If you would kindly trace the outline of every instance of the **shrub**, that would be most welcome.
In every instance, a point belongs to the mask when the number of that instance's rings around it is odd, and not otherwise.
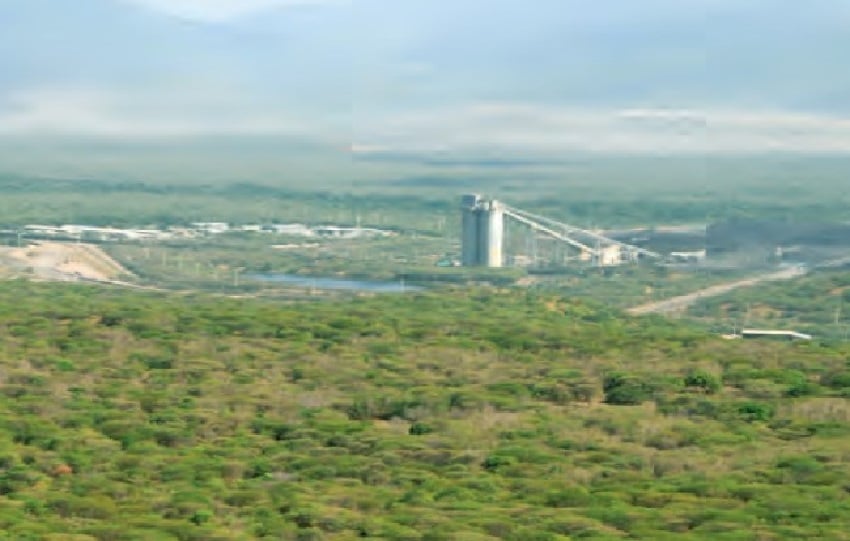
[[[485,470],[493,472],[498,470],[503,467],[516,464],[517,460],[515,457],[502,455],[493,454],[486,457],[482,465]]]
[[[839,389],[850,388],[850,370],[843,370],[841,371],[835,371],[823,374],[820,381],[822,385],[835,389]]]
[[[797,475],[806,475],[817,472],[823,469],[822,464],[812,457],[807,455],[799,455],[797,456],[793,456],[781,458],[777,463],[778,468],[787,470]]]
[[[695,388],[700,390],[707,394],[712,394],[720,390],[721,384],[718,378],[711,374],[701,370],[694,370],[687,374],[684,379],[684,385],[689,388]]]
[[[819,394],[820,388],[817,384],[807,381],[803,381],[792,384],[785,391],[785,396],[792,397],[812,396]]]
[[[637,405],[643,403],[651,398],[651,388],[642,381],[633,376],[617,373],[606,376],[603,382],[604,400],[607,404],[622,405]]]
[[[768,421],[774,416],[774,409],[771,405],[757,402],[748,402],[738,406],[738,414],[745,420],[749,422],[758,421]]]
[[[591,496],[586,489],[579,487],[569,487],[571,488],[551,491],[545,496],[544,502],[546,506],[558,508],[583,507],[589,505],[592,500]]]
[[[130,355],[130,359],[137,362],[141,362],[147,368],[151,370],[165,370],[173,368],[173,359],[163,355],[154,355],[142,353],[134,353]]]
[[[433,428],[431,426],[421,422],[416,422],[411,425],[408,431],[409,435],[425,435],[433,432]]]

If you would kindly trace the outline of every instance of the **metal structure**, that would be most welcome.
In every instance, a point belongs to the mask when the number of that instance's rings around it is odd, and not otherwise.
[[[533,234],[526,258],[534,264],[538,259],[537,238],[551,239],[557,247],[566,247],[568,254],[562,256],[563,260],[583,261],[599,266],[612,266],[635,261],[642,257],[661,258],[657,253],[608,238],[601,234],[512,207],[495,200],[488,200],[477,194],[463,195],[461,201],[462,223],[462,265],[469,266],[501,267],[505,265],[506,222],[511,221],[524,227]]]

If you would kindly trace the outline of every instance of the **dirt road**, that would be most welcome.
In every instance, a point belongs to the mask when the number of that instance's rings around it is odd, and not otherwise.
[[[630,315],[642,315],[654,313],[668,314],[683,312],[692,304],[702,299],[721,295],[740,288],[753,286],[764,282],[773,281],[788,280],[805,275],[807,271],[805,266],[800,265],[763,274],[749,278],[708,287],[688,294],[637,306],[627,310]]]

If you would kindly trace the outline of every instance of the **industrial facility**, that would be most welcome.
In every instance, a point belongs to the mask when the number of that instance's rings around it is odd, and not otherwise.
[[[773,220],[751,220],[738,218],[712,224],[706,230],[706,246],[709,257],[746,259],[756,264],[765,261],[781,261],[785,260],[813,262],[845,255],[850,247],[850,224],[840,223],[796,222]]]
[[[660,258],[658,253],[609,238],[599,233],[587,230],[511,207],[499,201],[485,198],[477,194],[468,194],[461,197],[462,232],[461,237],[462,265],[498,268],[508,264],[518,266],[539,266],[544,262],[555,265],[579,262],[605,267],[636,261],[642,257]]]
[[[88,225],[67,224],[63,225],[49,225],[29,224],[17,229],[5,230],[3,234],[14,235],[34,239],[46,239],[97,242],[161,241],[178,238],[206,237],[230,233],[272,234],[285,236],[336,239],[352,239],[390,237],[398,234],[394,231],[356,226],[323,225],[311,226],[303,224],[247,224],[238,226],[223,222],[195,222],[187,226],[170,226],[166,229],[126,229]]]

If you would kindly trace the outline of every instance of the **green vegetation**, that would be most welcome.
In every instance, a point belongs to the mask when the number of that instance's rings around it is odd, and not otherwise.
[[[0,214],[3,223],[87,223],[98,225],[183,224],[194,221],[224,221],[246,223],[281,221],[354,223],[359,215],[365,225],[457,235],[457,197],[467,191],[487,193],[528,210],[587,227],[628,227],[678,223],[703,223],[735,216],[807,220],[846,220],[850,200],[844,191],[846,160],[769,157],[750,157],[707,160],[699,157],[629,158],[584,156],[549,170],[519,168],[487,167],[485,163],[465,168],[440,167],[428,174],[412,176],[410,164],[395,165],[395,173],[360,180],[342,179],[297,183],[272,176],[259,180],[178,180],[149,175],[140,180],[47,179],[0,174]]]
[[[751,288],[742,289],[730,294],[704,300],[690,307],[689,315],[700,321],[707,322],[716,329],[727,332],[740,327],[788,329],[809,333],[822,340],[837,341],[846,341],[850,334],[850,273],[845,270],[819,270],[792,282],[767,283]]]
[[[379,297],[284,306],[267,301],[184,296],[15,281],[0,286],[0,539],[202,540],[285,539],[535,540],[580,539],[846,539],[850,518],[847,439],[850,434],[850,346],[721,341],[689,326],[653,317],[632,319],[592,304],[547,293],[487,289]]]
[[[525,274],[521,269],[493,269],[441,268],[436,265],[447,254],[457,257],[457,246],[445,238],[428,236],[405,236],[371,239],[314,239],[255,233],[218,235],[211,238],[143,244],[139,243],[103,244],[102,248],[149,284],[171,288],[273,293],[281,289],[280,284],[252,281],[251,274],[276,273],[310,276],[341,277],[389,281],[404,279],[409,283],[443,284],[475,281],[502,284],[512,283]],[[277,249],[275,245],[296,245],[295,249]]]
[[[533,287],[542,292],[573,298],[580,298],[618,308],[627,308],[654,301],[686,294],[712,285],[736,280],[752,274],[750,270],[702,269],[683,270],[644,263],[640,265],[625,265],[620,267],[575,269],[549,274],[535,274]]]
[[[818,272],[796,283],[769,284],[702,302],[691,309],[692,319],[626,318],[618,309],[738,278],[735,272],[689,272],[648,266],[527,275],[520,272],[437,268],[439,260],[458,254],[456,196],[466,189],[484,191],[546,215],[589,226],[627,226],[706,221],[735,215],[833,219],[845,218],[845,197],[825,198],[836,183],[777,182],[771,174],[738,184],[723,163],[705,164],[697,175],[687,159],[656,176],[655,168],[635,169],[635,185],[623,187],[617,171],[575,162],[568,183],[551,171],[521,184],[502,172],[450,182],[443,176],[339,184],[322,193],[281,189],[270,184],[196,184],[0,179],[0,209],[4,223],[89,223],[97,225],[182,225],[193,221],[338,223],[381,227],[400,232],[399,237],[353,241],[321,240],[317,246],[274,250],[271,244],[304,243],[303,239],[242,234],[151,244],[108,244],[103,247],[138,274],[142,283],[182,291],[171,293],[14,282],[0,283],[0,540],[340,540],[356,538],[426,540],[704,539],[709,540],[850,539],[850,469],[846,443],[850,433],[850,354],[843,308],[850,286],[847,272]],[[323,302],[280,302],[282,287],[248,282],[251,271],[441,283],[438,290],[382,297],[348,294]],[[746,317],[748,322],[807,331],[827,339],[804,343],[724,341],[713,335]],[[191,289],[243,295],[241,299],[186,292]],[[521,277],[529,288],[502,288]],[[470,282],[488,282],[492,287],[455,288]],[[811,173],[832,178],[830,164]],[[724,177],[708,189],[704,176]],[[683,185],[677,172],[691,172]]]
[[[256,184],[176,185],[136,182],[115,182],[84,180],[52,180],[0,177],[0,215],[5,224],[42,223],[80,223],[96,225],[133,226],[152,224],[160,226],[188,224],[197,221],[224,221],[236,224],[286,222],[354,224],[360,218],[364,226],[395,227],[406,230],[437,231],[447,223],[446,217],[455,213],[456,197],[448,201],[397,196],[371,196],[353,195],[344,191],[308,192],[277,188]]]

